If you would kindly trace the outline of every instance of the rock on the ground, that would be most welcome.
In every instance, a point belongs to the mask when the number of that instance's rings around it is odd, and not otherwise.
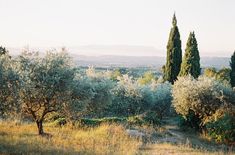
[[[137,130],[135,130],[127,129],[126,131],[128,135],[132,137],[141,138],[145,136],[146,134]]]

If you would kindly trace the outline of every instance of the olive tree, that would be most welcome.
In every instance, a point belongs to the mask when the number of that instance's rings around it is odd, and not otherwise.
[[[19,78],[17,73],[15,69],[15,64],[14,60],[12,60],[8,54],[9,53],[3,53],[5,54],[0,54],[0,115],[1,117],[12,116],[11,114],[16,114],[18,110],[18,104],[17,100],[18,94]]]
[[[181,77],[177,80],[173,86],[173,105],[175,108],[176,112],[183,116],[185,119],[189,119],[187,117],[193,112],[196,117],[197,118],[201,120],[201,124],[198,125],[201,127],[206,123],[207,119],[213,115],[217,110],[223,106],[230,104],[233,105],[235,104],[234,91],[233,93],[232,88],[225,85],[214,79],[206,77],[199,77],[196,81],[192,76],[189,76],[185,77]]]
[[[172,96],[172,87],[171,83],[167,82],[163,83],[157,83],[154,87],[153,85],[152,91],[153,97],[153,101],[151,105],[151,110],[157,113],[157,116],[161,119],[164,117],[162,116],[167,116],[170,112],[171,108]]]
[[[171,84],[169,82],[161,83],[156,83],[156,81],[151,81],[153,82],[145,85],[143,85],[139,84],[139,81],[132,78],[127,75],[123,75],[119,80],[116,86],[112,89],[113,95],[113,101],[111,106],[109,109],[115,114],[123,116],[123,115],[128,116],[132,115],[147,114],[148,112],[152,112],[160,119],[168,114],[169,114],[171,108],[172,94],[171,92],[172,88]]]
[[[112,91],[113,96],[113,100],[112,104],[110,108],[113,112],[114,113],[118,115],[124,115],[126,116],[139,114],[142,110],[143,112],[143,106],[141,90],[137,82],[127,75],[123,75],[123,77],[119,77],[117,84]]]
[[[82,111],[81,109],[76,110],[76,111],[84,113],[81,115],[85,116],[89,116],[102,117],[106,112],[107,107],[111,104],[112,100],[112,96],[111,91],[113,87],[113,81],[104,77],[100,76],[96,77],[83,76],[78,80],[77,93],[80,98],[80,104],[83,105]]]
[[[43,128],[43,122],[47,114],[52,112],[56,112],[61,110],[69,104],[73,98],[73,93],[72,88],[74,80],[75,73],[71,66],[71,61],[68,55],[64,52],[47,52],[44,57],[37,54],[39,53],[27,52],[27,51],[22,53],[19,57],[19,68],[18,68],[21,81],[21,88],[19,92],[20,99],[22,110],[25,114],[29,114],[33,118],[37,125],[39,135],[42,135],[44,133]]]

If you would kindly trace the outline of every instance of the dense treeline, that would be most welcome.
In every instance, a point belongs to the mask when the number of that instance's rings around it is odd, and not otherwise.
[[[213,69],[207,69],[204,74],[197,79],[189,75],[177,78],[179,79],[173,84],[164,81],[163,77],[157,77],[152,72],[147,72],[141,77],[136,78],[126,74],[122,74],[119,70],[109,71],[96,71],[92,66],[84,72],[73,65],[73,61],[65,51],[57,52],[48,52],[43,56],[33,52],[25,51],[16,58],[11,58],[8,53],[0,55],[0,64],[1,74],[0,78],[1,84],[1,96],[0,98],[1,118],[16,118],[36,122],[39,134],[43,134],[43,121],[61,119],[73,123],[81,120],[86,124],[85,118],[98,118],[109,117],[113,119],[96,120],[99,121],[121,121],[126,120],[133,123],[133,121],[140,123],[143,118],[151,124],[154,123],[160,124],[162,117],[175,115],[175,111],[183,117],[183,124],[201,131],[206,131],[212,135],[217,141],[233,141],[234,129],[234,116],[235,94],[230,85],[226,79],[230,79],[230,71],[226,74],[220,74],[224,71],[213,72]],[[226,119],[223,131],[217,131],[215,127],[222,119]]]
[[[16,58],[10,58],[8,53],[1,55],[1,88],[1,118],[13,117],[30,120],[34,120],[38,126],[39,134],[43,134],[43,121],[49,117],[54,116],[63,117],[72,122],[84,118],[98,118],[108,116],[113,116],[126,117],[139,115],[145,113],[154,112],[157,120],[169,113],[171,102],[171,85],[168,83],[161,83],[157,82],[155,76],[151,73],[147,73],[142,77],[138,79],[134,79],[127,75],[123,75],[117,71],[112,71],[96,72],[94,68],[87,69],[85,73],[81,72],[77,67],[72,64],[72,60],[65,51],[57,52],[48,52],[43,56],[33,52],[25,51]]]

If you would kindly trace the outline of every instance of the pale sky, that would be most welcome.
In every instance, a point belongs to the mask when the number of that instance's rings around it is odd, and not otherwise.
[[[182,43],[182,50],[184,51],[188,35],[190,31],[195,31],[196,36],[199,48],[202,54],[211,53],[221,56],[230,56],[235,49],[235,0],[0,0],[0,45],[8,47],[21,48],[27,45],[31,47],[56,47],[61,46],[72,47],[88,45],[128,45],[149,46],[161,50],[165,50],[171,26],[171,22],[174,11],[176,12]]]

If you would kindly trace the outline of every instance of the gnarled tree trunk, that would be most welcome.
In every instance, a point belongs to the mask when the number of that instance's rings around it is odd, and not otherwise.
[[[39,135],[43,135],[44,133],[43,129],[42,120],[38,120],[40,121],[36,121],[36,122],[38,129],[38,133]]]

